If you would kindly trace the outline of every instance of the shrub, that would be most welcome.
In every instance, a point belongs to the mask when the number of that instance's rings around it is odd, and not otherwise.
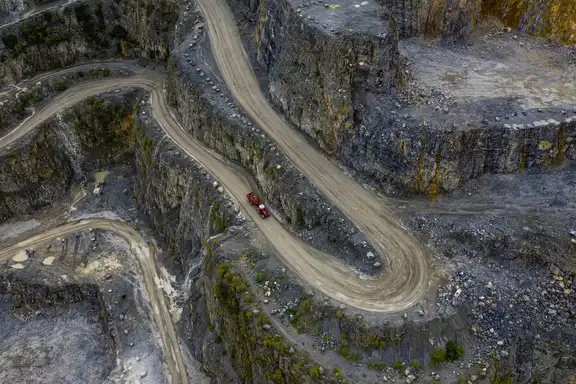
[[[350,358],[350,354],[349,350],[347,346],[340,346],[338,350],[338,353],[342,356],[347,360]]]
[[[445,358],[450,361],[455,361],[460,359],[464,354],[464,348],[458,345],[454,342],[450,341],[446,343],[446,347]]]
[[[334,373],[337,379],[340,380],[343,378],[343,374],[340,372],[339,368],[334,368]]]
[[[265,281],[266,279],[266,274],[263,272],[258,272],[255,277],[257,283],[261,283]]]
[[[314,378],[318,378],[320,375],[319,367],[317,366],[313,366],[310,370],[310,375]]]
[[[431,361],[431,365],[435,367],[439,367],[446,359],[446,354],[444,349],[439,347],[434,350],[434,351],[430,353]]]

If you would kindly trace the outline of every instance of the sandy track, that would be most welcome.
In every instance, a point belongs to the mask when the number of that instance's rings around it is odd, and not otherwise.
[[[179,383],[184,384],[189,382],[185,366],[183,361],[178,339],[173,324],[163,291],[156,287],[155,282],[158,275],[155,262],[155,249],[153,245],[148,243],[138,231],[126,224],[120,221],[105,219],[87,219],[66,224],[27,239],[12,246],[0,250],[0,260],[6,260],[14,256],[23,249],[35,247],[59,237],[67,236],[79,231],[95,228],[116,233],[127,241],[142,267],[144,281],[152,309],[152,314],[161,337],[165,356],[170,374],[173,383]]]

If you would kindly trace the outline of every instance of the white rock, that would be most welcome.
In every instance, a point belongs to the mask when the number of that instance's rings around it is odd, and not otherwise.
[[[462,291],[462,289],[458,288],[455,293],[454,295],[454,299],[456,299],[461,295]]]

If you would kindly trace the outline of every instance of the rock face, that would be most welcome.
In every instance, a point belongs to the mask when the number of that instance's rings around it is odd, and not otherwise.
[[[0,331],[1,339],[0,345],[3,351],[1,359],[5,368],[0,374],[1,382],[26,382],[30,383],[74,381],[88,383],[104,383],[114,367],[116,359],[116,347],[113,335],[113,327],[102,296],[98,286],[90,284],[72,284],[53,286],[32,283],[31,278],[17,277],[13,275],[2,275],[0,279],[0,316],[3,326]],[[30,362],[24,370],[21,365],[23,361]]]
[[[512,0],[475,0],[463,2],[455,0],[376,0],[384,7],[389,10],[399,24],[401,36],[410,37],[421,35],[434,36],[440,36],[444,39],[449,41],[469,39],[477,26],[487,19],[494,18],[502,22],[505,26],[552,39],[565,44],[572,44],[576,38],[576,26],[570,21],[576,19],[576,7],[574,3],[557,0],[547,0],[543,1],[531,0],[516,2]]]
[[[65,154],[59,151],[58,147],[49,138],[46,132],[39,132],[34,135],[30,144],[25,145],[17,150],[0,156],[0,223],[15,215],[21,215],[31,209],[35,209],[52,202],[59,198],[67,191],[73,176],[72,168]]]
[[[171,2],[165,1],[157,2],[153,1],[137,2],[130,0],[118,1],[75,2],[37,15],[20,22],[0,29],[0,48],[2,65],[0,71],[0,86],[13,83],[24,77],[71,65],[81,60],[118,56],[157,59],[166,59],[173,45],[174,26],[177,19],[177,7]],[[133,12],[136,8],[144,10],[141,12]]]
[[[62,119],[56,118],[43,124],[17,148],[13,148],[0,156],[0,223],[14,216],[23,214],[55,201],[65,194],[74,178],[108,165],[123,162],[133,158],[131,150],[133,145],[132,100],[138,99],[137,92],[127,90],[122,95],[130,95],[125,100],[120,96],[113,96],[106,98],[93,98],[63,113]]]
[[[350,24],[350,29],[343,28],[341,24],[326,22],[324,30],[311,22],[309,14],[318,17],[318,23],[322,23],[322,15],[316,16],[317,8],[325,8],[320,3],[307,8],[302,6],[302,13],[288,0],[275,1],[262,1],[252,7],[253,13],[246,16],[255,20],[255,48],[258,61],[268,72],[270,98],[283,112],[290,121],[316,140],[327,152],[336,152],[351,135],[358,130],[359,119],[367,93],[393,93],[397,83],[400,66],[397,43],[397,26],[387,21],[382,10],[382,18],[375,15],[365,21],[374,25],[372,33],[356,32],[357,26]],[[233,0],[232,5],[237,12],[248,9],[245,5],[233,5],[243,1]]]
[[[154,226],[165,240],[174,259],[169,261],[173,265],[178,265],[180,273],[184,273],[198,263],[202,246],[211,236],[221,233],[229,227],[237,223],[237,219],[231,205],[213,185],[206,172],[178,153],[170,143],[165,142],[154,144],[150,137],[142,137],[136,147],[136,168],[140,177],[136,178],[135,195],[141,209],[149,215]]]
[[[517,173],[536,166],[551,168],[563,164],[567,160],[576,160],[576,152],[572,143],[576,142],[576,119],[572,121],[550,123],[539,126],[524,126],[520,129],[493,125],[482,126],[475,124],[464,130],[444,128],[442,122],[422,125],[410,118],[401,119],[376,107],[375,113],[365,119],[358,133],[342,150],[342,160],[362,175],[378,182],[392,183],[403,190],[415,193],[425,193],[435,197],[442,191],[452,191],[461,183],[487,173]]]
[[[444,116],[449,110],[437,112],[430,107],[410,108],[398,104],[397,97],[410,79],[404,68],[400,69],[403,59],[398,50],[398,27],[410,35],[411,26],[397,27],[395,22],[372,20],[387,32],[381,32],[375,27],[349,34],[338,27],[355,20],[345,12],[338,13],[339,8],[331,10],[316,2],[300,7],[288,0],[272,3],[247,1],[232,1],[237,20],[248,20],[248,32],[255,38],[249,44],[257,61],[267,72],[267,91],[270,100],[295,125],[310,136],[326,151],[332,154],[357,173],[383,187],[391,184],[402,192],[426,193],[436,196],[442,191],[453,191],[460,183],[488,172],[514,173],[537,165],[549,167],[575,158],[576,119],[557,110],[540,115],[530,110],[531,121],[513,118],[507,125],[505,119],[518,115],[520,111],[482,106],[465,106],[468,110],[464,114],[477,110],[466,119],[450,115],[450,121]],[[474,2],[469,2],[455,14],[444,14],[446,35],[456,38],[472,24],[463,14],[468,7],[474,8]],[[393,2],[388,5],[400,12],[408,12],[407,22],[417,16],[409,9],[418,8],[423,3]],[[323,29],[322,16],[330,20]],[[499,105],[508,105],[509,101],[501,100]],[[498,105],[498,101],[490,100],[491,104]],[[489,110],[483,115],[477,111]]]

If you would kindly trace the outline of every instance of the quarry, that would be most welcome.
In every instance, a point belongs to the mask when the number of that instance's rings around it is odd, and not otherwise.
[[[0,341],[1,383],[95,383],[206,384],[411,383],[576,384],[576,6],[569,1],[453,0],[155,0],[3,0],[0,6]]]

